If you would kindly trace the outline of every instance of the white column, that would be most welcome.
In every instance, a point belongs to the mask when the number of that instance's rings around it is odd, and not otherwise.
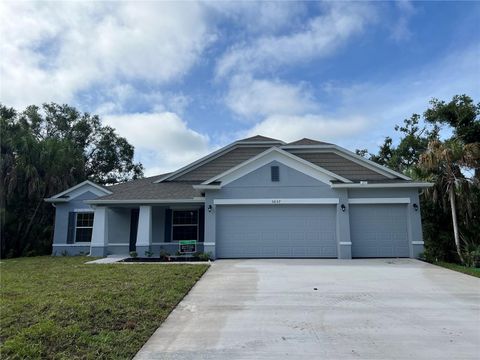
[[[140,256],[144,256],[144,251],[150,251],[150,246],[152,242],[152,206],[140,206],[139,211],[139,216],[136,245],[138,254]]]
[[[108,240],[108,207],[96,206],[94,214],[94,221],[92,233],[91,248],[91,256],[105,256],[107,252]]]

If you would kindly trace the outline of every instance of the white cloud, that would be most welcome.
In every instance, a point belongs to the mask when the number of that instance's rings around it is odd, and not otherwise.
[[[366,130],[370,124],[363,117],[336,118],[310,114],[302,116],[274,115],[269,117],[257,124],[246,132],[249,137],[258,134],[283,140],[288,142],[300,139],[305,137],[325,141],[330,141],[334,142],[344,138],[353,136]]]
[[[409,23],[410,19],[415,13],[415,9],[413,5],[410,1],[406,0],[400,0],[395,3],[399,11],[399,14],[396,21],[393,24],[391,37],[397,41],[408,40],[412,35],[412,34],[409,28]]]
[[[175,114],[170,112],[161,112],[157,113],[139,113],[122,115],[104,116],[103,120],[105,124],[109,125],[115,128],[120,135],[126,138],[135,147],[137,159],[143,163],[146,169],[147,176],[173,171],[209,153],[211,150],[209,137],[193,130],[189,128],[187,123]]]
[[[247,45],[235,45],[219,60],[216,71],[218,76],[225,76],[233,72],[269,71],[283,65],[290,65],[320,57],[324,57],[329,55],[349,38],[363,30],[364,26],[375,18],[373,8],[366,3],[353,3],[331,2],[324,5],[324,13],[312,19],[299,31],[285,35],[275,36],[265,36]]]
[[[298,25],[301,20],[301,16],[307,12],[305,3],[289,1],[278,1],[274,2],[266,1],[255,2],[247,1],[208,1],[203,4],[217,15],[219,19],[228,21],[230,25],[235,24],[242,28],[242,32],[254,34],[262,33],[263,34],[272,34],[280,31],[284,31]]]
[[[204,8],[196,3],[142,2],[140,6],[134,2],[0,2],[0,31],[2,38],[0,49],[2,56],[0,63],[1,89],[1,101],[10,106],[22,107],[28,104],[48,101],[71,102],[79,91],[112,83],[143,80],[151,84],[163,84],[182,77],[194,66],[202,52],[214,39],[204,15]]]
[[[310,93],[305,84],[294,85],[277,80],[264,80],[254,79],[247,75],[237,75],[232,78],[230,85],[229,92],[225,100],[227,105],[236,113],[247,118],[251,118],[257,116],[267,116],[273,114],[301,114],[316,109],[316,106]]]

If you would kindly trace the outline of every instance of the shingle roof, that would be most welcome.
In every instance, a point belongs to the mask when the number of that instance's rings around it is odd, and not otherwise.
[[[272,143],[284,144],[282,141],[258,135],[238,141],[238,145],[231,150],[186,173],[171,181],[154,182],[170,174],[163,174],[106,187],[104,187],[113,193],[102,197],[97,200],[137,200],[190,199],[201,196],[201,192],[192,187],[248,160],[271,147],[277,145]],[[392,180],[381,174],[333,152],[302,152],[298,150],[289,150],[295,155],[312,163],[355,182],[365,180],[371,183],[410,182],[398,178]],[[332,145],[321,141],[305,138],[286,145]],[[242,142],[265,142],[265,144],[242,144]]]
[[[206,163],[175,179],[175,181],[179,180],[184,181],[195,181],[202,182],[224,172],[233,167],[238,165],[247,160],[270,148],[269,146],[243,146],[234,149]]]
[[[315,140],[307,138],[302,138],[302,139],[286,144],[289,145],[332,145],[331,143]]]
[[[317,153],[300,153],[292,152],[294,155],[299,157],[334,173],[353,181],[358,180],[384,180],[389,178],[379,173],[347,159],[344,157],[334,153]]]
[[[256,135],[251,137],[243,139],[237,141],[238,143],[245,142],[274,142],[283,143],[283,141],[276,139],[271,138],[260,135]]]
[[[201,196],[201,193],[193,188],[192,185],[198,184],[198,182],[186,181],[165,182],[155,183],[153,182],[168,174],[163,174],[146,178],[131,181],[124,183],[111,186],[107,189],[113,192],[113,194],[101,197],[99,200],[134,200],[139,199],[143,200],[156,199],[192,199]]]

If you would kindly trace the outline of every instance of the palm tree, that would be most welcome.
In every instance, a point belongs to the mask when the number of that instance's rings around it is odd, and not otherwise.
[[[436,139],[429,142],[428,147],[426,152],[420,156],[419,165],[420,169],[426,171],[429,175],[429,179],[434,180],[436,184],[435,187],[445,191],[450,203],[452,218],[455,244],[457,253],[462,263],[465,263],[461,249],[459,225],[458,225],[456,201],[456,190],[469,183],[477,187],[478,180],[476,176],[469,178],[464,175],[465,171],[469,169],[478,170],[480,155],[480,143],[473,143],[465,145],[460,140],[452,140],[444,142]]]

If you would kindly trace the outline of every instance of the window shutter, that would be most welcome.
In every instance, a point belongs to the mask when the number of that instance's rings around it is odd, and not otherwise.
[[[67,241],[67,244],[74,244],[75,230],[76,225],[75,222],[76,219],[75,212],[69,212],[68,221]]]
[[[199,237],[198,241],[200,242],[204,242],[204,233],[205,211],[205,207],[201,207],[199,210],[199,230],[198,228],[199,233]]]
[[[165,214],[165,237],[164,241],[166,242],[170,242],[171,241],[172,215],[172,210],[170,209],[166,209]]]

